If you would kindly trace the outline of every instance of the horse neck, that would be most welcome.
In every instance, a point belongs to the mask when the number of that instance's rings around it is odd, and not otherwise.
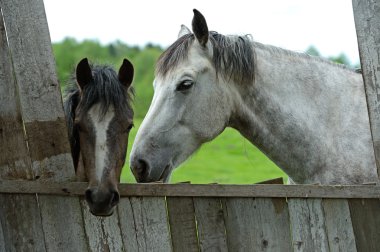
[[[238,96],[236,100],[235,113],[230,125],[235,128],[269,157],[297,183],[357,183],[368,180],[370,176],[374,175],[372,171],[368,172],[368,167],[374,167],[374,159],[364,91],[361,81],[361,76],[353,72],[325,61],[284,51],[280,49],[266,48],[261,45],[256,50],[255,82],[250,87],[242,87],[236,84]],[[357,178],[357,173],[362,173],[361,178]],[[339,175],[344,172],[347,176]]]

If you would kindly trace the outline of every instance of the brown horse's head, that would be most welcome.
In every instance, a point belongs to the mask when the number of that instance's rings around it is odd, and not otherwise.
[[[76,70],[76,85],[69,90],[64,105],[68,124],[70,141],[77,177],[90,183],[85,193],[85,197],[91,212],[95,215],[106,216],[111,215],[119,200],[119,195],[117,186],[120,180],[121,170],[124,164],[127,149],[129,132],[133,125],[133,112],[130,101],[132,96],[131,83],[133,79],[134,70],[132,64],[125,59],[117,74],[113,68],[106,66],[90,66],[86,58],[78,63]]]

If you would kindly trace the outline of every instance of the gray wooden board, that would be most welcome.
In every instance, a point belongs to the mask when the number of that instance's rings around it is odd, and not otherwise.
[[[0,144],[0,181],[4,179],[29,179],[33,178],[33,174],[25,140],[20,110],[18,104],[18,99],[9,52],[3,19],[1,11],[0,13]],[[45,251],[45,247],[43,237],[42,225],[35,194],[25,195],[12,195],[0,194],[0,226],[1,232],[0,243],[0,251]]]
[[[3,231],[1,223],[1,218],[0,220],[0,251],[6,251],[5,246],[4,234]]]
[[[352,252],[356,251],[355,238],[352,225],[348,203],[347,199],[324,199],[322,202],[323,207],[325,216],[325,223],[327,231],[329,246],[330,251],[339,251]]]
[[[0,194],[0,221],[5,243],[0,246],[4,246],[6,252],[31,251],[46,251],[39,209],[34,195],[12,195],[12,196]]]
[[[137,241],[138,251],[161,251],[165,252],[172,251],[170,233],[166,209],[166,202],[164,197],[131,197],[130,200],[132,208],[134,221],[135,221],[136,237]]]
[[[351,219],[355,236],[356,242],[357,251],[380,251],[380,199],[348,199],[351,216]]]
[[[222,206],[220,198],[205,198],[193,197],[196,219],[197,223],[198,235],[200,251],[228,251],[225,230],[225,226]]]
[[[51,179],[53,176],[55,181],[66,181],[72,179],[74,174],[64,115],[60,90],[55,72],[55,64],[53,56],[49,32],[42,0],[31,1],[17,0],[0,0],[7,32],[8,43],[12,58],[15,79],[19,96],[21,112],[28,141],[29,153],[31,158],[34,175],[44,179]]]
[[[61,251],[87,251],[88,248],[84,231],[82,213],[78,211],[79,201],[78,197],[69,198],[61,196],[39,195],[38,198],[44,232],[45,245],[47,250],[52,252]]]
[[[294,251],[329,251],[329,248],[327,236],[325,228],[325,219],[322,206],[322,199],[288,199],[288,202],[290,221],[292,236],[292,243]]]
[[[224,217],[226,225],[227,241],[229,251],[291,251],[291,238],[290,231],[288,207],[285,199],[256,198],[226,198],[223,203],[224,209]]]
[[[380,186],[370,185],[323,186],[309,185],[232,185],[210,184],[206,185],[196,184],[191,185],[183,184],[140,184],[136,183],[130,184],[123,183],[118,186],[121,197],[140,196],[147,196],[160,197],[169,196],[212,197],[251,197],[294,198],[380,198]],[[32,194],[36,193],[43,194],[73,196],[79,196],[83,194],[89,184],[84,182],[54,182],[48,181],[44,182],[30,181],[0,181],[0,193]]]
[[[367,1],[353,0],[352,2],[359,49],[365,88],[371,128],[373,144],[374,144],[375,154],[378,173],[380,177],[380,14],[380,1]]]
[[[197,232],[195,218],[195,212],[193,200],[191,197],[166,197],[167,204],[169,220],[171,236],[172,238],[173,251],[199,251],[198,245]]]
[[[126,252],[127,251],[139,251],[139,248],[137,240],[137,231],[134,219],[134,215],[131,201],[129,198],[125,197],[121,198],[117,209],[119,217],[121,233],[122,234],[123,244]]]
[[[49,31],[45,13],[43,1],[41,0],[30,1],[20,0],[0,0],[1,5],[7,30],[7,35],[12,56],[14,60],[15,75],[18,82],[21,101],[21,106],[23,111],[28,112],[23,114],[24,121],[31,122],[36,120],[43,121],[49,121],[54,117],[64,117],[62,109],[62,99],[60,95],[58,82],[55,71],[55,65],[53,57]]]
[[[85,200],[81,200],[82,209],[85,222],[85,228],[89,249],[89,251],[97,252],[110,251],[124,251],[124,249],[120,227],[118,211],[114,211],[113,215],[108,217],[97,217],[91,214],[89,210],[88,206]],[[85,251],[83,250],[77,249],[77,251]]]
[[[31,159],[31,166],[35,177],[41,180],[54,182],[72,180],[75,175],[68,141],[60,91],[55,71],[55,65],[44,7],[42,0],[31,1],[17,0],[0,0],[6,28],[9,48],[11,53],[15,79],[20,100],[20,107],[28,142],[28,152]],[[86,248],[87,244],[82,226],[81,210],[78,198],[64,199],[60,197],[42,196],[39,198],[46,248],[50,251],[59,251],[63,248],[69,248],[74,240],[79,248]],[[65,213],[64,209],[71,209]],[[74,215],[74,221],[70,221]]]
[[[13,77],[13,69],[11,63],[11,58],[9,54],[5,29],[2,14],[0,11],[0,109],[0,178],[5,179],[32,179],[33,177],[30,160],[28,156],[28,151],[25,143],[25,139],[20,109],[19,108],[19,101],[15,84],[15,80]]]

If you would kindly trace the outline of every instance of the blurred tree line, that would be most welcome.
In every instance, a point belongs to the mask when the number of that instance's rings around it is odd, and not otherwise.
[[[148,110],[153,94],[153,89],[152,85],[154,76],[155,62],[164,49],[156,45],[148,44],[143,47],[134,46],[130,46],[120,41],[116,41],[107,45],[103,45],[97,41],[93,40],[86,40],[79,42],[72,38],[67,38],[58,43],[53,43],[53,50],[57,66],[57,74],[63,91],[67,83],[71,82],[72,75],[78,62],[83,58],[87,57],[91,63],[98,64],[109,64],[113,66],[118,70],[124,58],[128,58],[133,63],[135,70],[133,85],[134,86],[136,95],[134,103],[135,115],[138,118],[143,118]],[[328,58],[338,63],[345,64],[354,67],[359,66],[352,66],[349,60],[345,54],[340,55]],[[307,54],[317,56],[321,55],[314,46],[310,46],[306,51]]]

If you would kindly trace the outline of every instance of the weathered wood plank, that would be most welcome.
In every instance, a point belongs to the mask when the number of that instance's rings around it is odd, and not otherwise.
[[[6,33],[2,14],[0,11],[0,108],[0,175],[0,179],[33,179],[33,173],[31,169],[31,163],[28,154],[28,150],[26,145],[20,109],[19,108],[19,101],[15,84],[15,80],[13,77],[13,70],[7,42]]]
[[[81,200],[82,207],[84,219],[84,226],[89,246],[89,251],[97,252],[110,251],[124,251],[124,249],[120,227],[118,212],[116,210],[113,215],[108,217],[97,217],[91,214],[88,206],[85,200]],[[78,251],[85,251],[73,245],[72,248]]]
[[[325,228],[325,219],[321,202],[321,199],[288,199],[288,203],[290,220],[291,229],[293,242],[292,243],[294,251],[329,251],[329,248],[327,236]]]
[[[4,234],[1,223],[1,219],[0,222],[0,251],[6,251],[5,246]]]
[[[127,251],[139,251],[139,248],[137,240],[137,236],[136,227],[134,219],[134,214],[131,201],[130,199],[125,197],[126,198],[121,198],[117,209],[119,216],[119,220],[123,243],[126,252]]]
[[[135,236],[137,240],[138,251],[161,251],[165,252],[172,251],[170,233],[168,223],[165,198],[163,197],[154,198],[152,197],[131,197],[130,200],[132,208],[133,214],[133,218],[135,222],[136,234]]]
[[[351,216],[351,219],[355,236],[356,241],[356,245],[357,251],[380,251],[380,199],[348,199]]]
[[[1,6],[7,31],[9,50],[12,56],[13,67],[20,103],[21,112],[28,141],[29,151],[35,176],[48,179],[53,178],[57,181],[65,181],[74,177],[70,152],[59,85],[55,72],[55,64],[53,56],[49,32],[44,9],[44,5],[42,0],[31,1],[19,0],[1,0]],[[56,157],[52,161],[51,157]]]
[[[372,137],[375,153],[376,162],[378,174],[380,177],[380,14],[380,2],[371,0],[367,1],[353,0],[352,2],[356,29],[363,75],[368,107]]]
[[[225,230],[225,226],[222,206],[220,198],[199,198],[197,197],[193,199],[194,203],[198,232],[198,236],[200,251],[228,251]]]
[[[55,71],[55,65],[44,7],[42,0],[31,1],[19,0],[0,0],[6,28],[9,50],[12,56],[13,69],[20,102],[20,107],[24,125],[24,129],[28,142],[28,153],[30,157],[34,177],[53,182],[70,180],[75,177],[68,141],[60,91]],[[77,222],[81,212],[78,198],[66,198],[58,196],[39,195],[39,202],[46,248],[50,251],[58,251],[70,247],[74,240],[79,249],[87,249],[87,243],[85,239],[84,231],[80,223],[66,221],[73,219]],[[61,209],[70,209],[67,212]]]
[[[0,12],[0,115],[0,180],[7,179],[29,179],[33,178],[33,174],[25,140],[18,97],[10,58],[2,12]],[[28,195],[10,195],[0,194],[0,226],[1,231],[0,238],[0,251],[46,251],[43,239],[43,230],[36,197],[34,194]]]
[[[22,251],[46,251],[44,241],[44,237],[40,215],[40,212],[34,195],[12,195],[12,196],[0,194],[0,219],[5,243],[3,245],[6,249],[1,251],[13,252]]]
[[[289,224],[289,218],[288,207],[285,199],[255,198],[228,198],[224,200],[224,217],[226,224],[228,251],[291,251],[291,240]]]
[[[196,223],[195,220],[195,212],[193,200],[191,197],[167,197],[167,206],[169,219],[170,229],[172,240],[173,251],[199,251],[198,244]]]
[[[146,196],[161,197],[165,196],[174,197],[178,196],[191,197],[248,197],[299,198],[380,198],[380,186],[370,185],[338,186],[297,185],[207,185],[169,184],[127,184],[123,183],[119,185],[120,195],[124,197],[137,196]],[[41,194],[71,196],[78,196],[83,195],[89,183],[81,182],[56,182],[10,181],[0,181],[0,193],[32,194],[36,193]]]
[[[327,233],[330,251],[339,251],[352,252],[356,251],[356,247],[355,238],[352,225],[348,203],[348,201],[344,199],[324,199],[322,202],[323,207],[325,216],[325,224],[327,229]]]

